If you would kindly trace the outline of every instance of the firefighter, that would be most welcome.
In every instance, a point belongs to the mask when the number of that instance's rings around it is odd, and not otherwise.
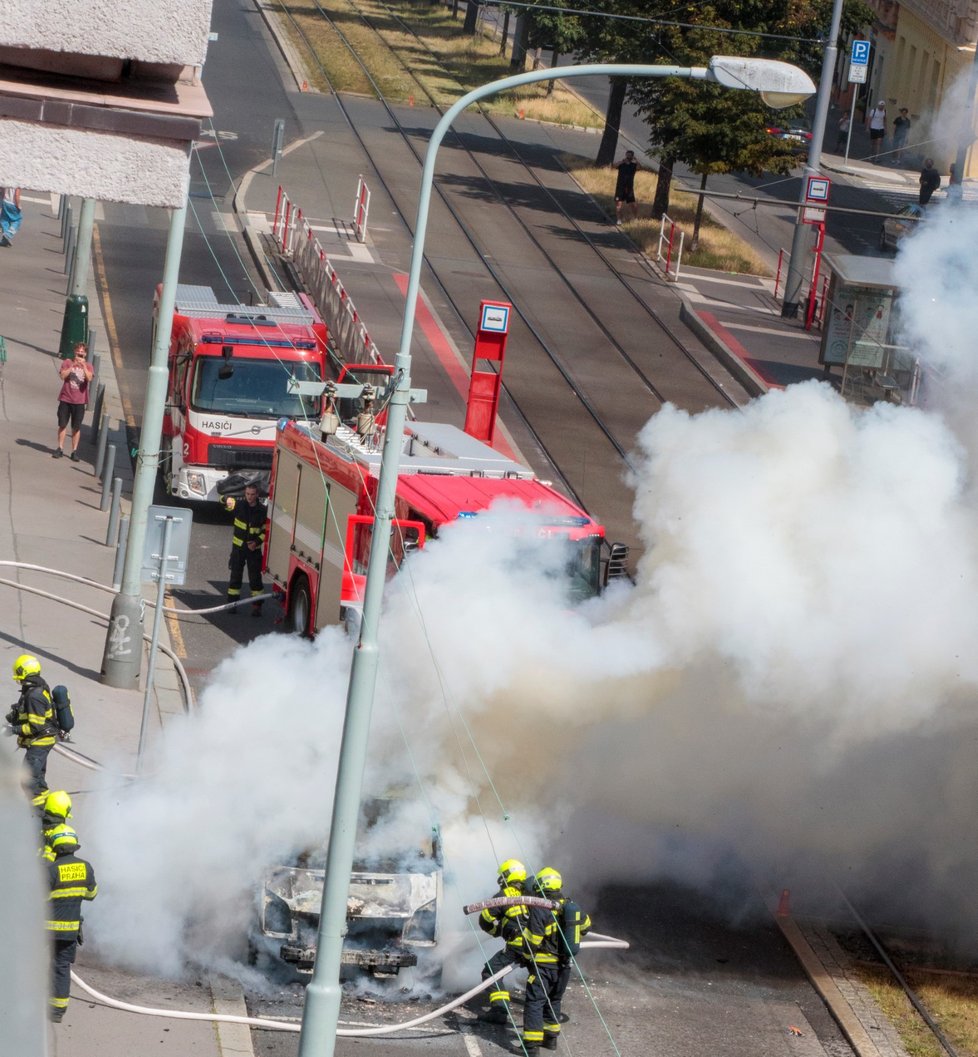
[[[6,715],[6,720],[17,737],[17,745],[25,749],[25,759],[30,775],[29,787],[35,804],[39,806],[47,794],[46,771],[48,756],[57,739],[58,731],[54,715],[54,707],[50,689],[41,675],[41,666],[36,657],[24,654],[17,658],[13,665],[13,679],[22,686],[19,699]]]
[[[92,865],[75,854],[78,848],[77,843],[74,848],[60,847],[52,850],[53,859],[47,863],[49,886],[49,905],[46,926],[52,941],[53,975],[51,996],[49,1000],[50,1019],[55,1022],[61,1022],[68,1005],[70,989],[70,974],[81,939],[81,900],[93,900],[97,894],[97,885]]]
[[[494,938],[503,938],[506,944],[486,962],[481,974],[483,981],[508,965],[523,965],[523,926],[527,919],[527,908],[521,904],[507,907],[488,907],[482,910],[478,920],[480,928]],[[497,881],[499,886],[496,897],[515,898],[522,896],[527,874],[525,864],[515,859],[508,859],[499,865]],[[489,994],[490,1008],[479,1016],[481,1020],[491,1023],[504,1024],[510,1022],[510,994],[504,977],[493,984]]]
[[[573,961],[580,948],[580,940],[591,928],[590,917],[562,892],[562,877],[554,868],[546,867],[537,873],[532,884],[532,893],[559,903],[559,910],[530,907],[525,940],[525,955],[529,968],[520,1051],[529,1055],[538,1054],[540,1049],[555,1050],[560,1031],[562,999],[568,985]]]
[[[264,542],[267,513],[266,504],[260,500],[257,484],[247,484],[244,490],[244,498],[225,497],[222,501],[226,509],[234,514],[232,545],[229,561],[230,575],[227,592],[227,602],[236,602],[240,597],[244,570],[247,566],[252,597],[263,592],[262,571],[262,551]],[[253,617],[261,616],[262,600],[252,602],[251,612]],[[237,613],[236,607],[228,612]]]

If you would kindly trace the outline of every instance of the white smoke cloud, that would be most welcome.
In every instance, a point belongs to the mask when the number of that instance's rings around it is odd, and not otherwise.
[[[365,787],[371,794],[400,789],[406,806],[376,837],[393,850],[414,848],[435,823],[444,837],[445,888],[440,949],[450,986],[462,986],[478,974],[480,933],[459,907],[492,894],[497,862],[510,856],[564,870],[570,891],[592,899],[600,882],[669,876],[706,885],[728,872],[734,855],[779,885],[791,876],[841,878],[901,913],[919,912],[967,942],[978,939],[970,849],[975,845],[978,587],[971,403],[976,386],[969,336],[978,333],[973,218],[935,211],[898,259],[908,340],[940,365],[946,385],[933,385],[929,409],[848,406],[827,384],[807,383],[757,400],[744,409],[689,415],[667,406],[642,431],[633,486],[645,547],[634,586],[577,607],[568,603],[558,574],[563,556],[536,539],[531,521],[512,511],[451,525],[390,582],[382,630],[382,654]],[[266,864],[326,835],[347,684],[351,644],[334,628],[311,644],[275,635],[251,643],[218,668],[195,716],[171,732],[145,780],[101,797],[90,844],[105,894],[90,910],[93,942],[116,960],[177,972],[186,959],[222,958],[247,929],[254,888]]]

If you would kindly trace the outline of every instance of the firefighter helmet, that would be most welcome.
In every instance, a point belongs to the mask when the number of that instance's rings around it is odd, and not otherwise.
[[[523,863],[515,859],[507,859],[499,865],[498,872],[498,880],[500,884],[505,885],[522,884],[527,879],[527,870]]]
[[[13,678],[17,681],[21,681],[26,677],[32,675],[39,675],[41,671],[41,666],[36,657],[27,654],[23,654],[16,659],[13,665]]]
[[[554,869],[546,866],[535,875],[535,885],[542,892],[549,894],[555,893],[560,891],[562,887],[562,878],[559,872]]]
[[[45,813],[66,819],[70,816],[72,804],[69,794],[66,791],[60,790],[50,792],[44,800],[43,807]]]

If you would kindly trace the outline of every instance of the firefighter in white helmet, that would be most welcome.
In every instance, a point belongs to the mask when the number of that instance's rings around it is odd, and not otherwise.
[[[520,904],[511,906],[489,907],[483,909],[478,919],[480,928],[494,938],[503,938],[506,944],[487,961],[482,971],[483,981],[510,964],[523,965],[523,924],[527,921],[528,909]],[[515,859],[507,859],[499,865],[497,882],[499,886],[496,896],[506,898],[519,898],[522,894],[528,871],[523,863]],[[507,986],[507,978],[503,977],[492,985],[489,994],[490,1008],[479,1016],[485,1022],[502,1024],[510,1022],[510,993]]]

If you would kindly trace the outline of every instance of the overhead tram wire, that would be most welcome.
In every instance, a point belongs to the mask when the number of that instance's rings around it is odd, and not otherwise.
[[[557,212],[561,214],[633,300],[650,318],[664,335],[696,371],[728,406],[735,407],[739,405],[665,322],[657,310],[639,295],[610,257],[575,219],[540,178],[534,166],[525,160],[516,143],[508,137],[482,101],[474,105],[500,140],[523,167]],[[630,368],[634,371],[651,394],[662,403],[668,402],[659,389],[609,331],[607,327],[556,264],[533,233],[524,225],[526,234],[551,263],[560,278]],[[432,105],[439,113],[443,112],[431,94],[394,47],[387,42],[380,31],[360,10],[354,0],[347,0],[364,21],[382,40],[431,101]],[[418,33],[382,0],[376,0],[388,13],[436,62],[439,58]],[[466,147],[460,134],[454,133],[461,147],[471,158],[500,201],[519,219],[513,207],[500,193],[473,151]],[[647,273],[655,274],[643,257],[640,264]],[[558,157],[557,163],[568,176],[573,177]]]
[[[517,308],[515,299],[496,269],[486,257],[468,227],[463,221],[443,190],[436,181],[434,190],[470,245],[480,257],[482,264],[509,301],[514,304],[514,310],[595,425],[626,465],[630,465],[629,453],[617,439],[584,392],[576,383],[566,367],[548,345],[537,329]],[[405,134],[401,125],[377,84],[342,31],[329,17],[317,0],[313,1],[320,15],[332,27],[371,83],[378,98],[399,130],[405,144],[421,165],[422,159],[410,138]],[[560,468],[559,463],[530,424],[504,382],[503,388],[544,451],[551,465],[560,477],[564,487],[580,506],[585,507],[580,497]],[[462,315],[429,258],[425,255],[424,260],[430,272],[455,310],[469,334],[473,334],[471,327]],[[355,128],[355,133],[378,178],[394,202],[395,196],[374,162],[370,150]],[[310,41],[291,14],[287,11],[297,31],[301,34],[314,61],[321,70],[322,65]],[[344,107],[342,99],[336,94],[337,106]]]

